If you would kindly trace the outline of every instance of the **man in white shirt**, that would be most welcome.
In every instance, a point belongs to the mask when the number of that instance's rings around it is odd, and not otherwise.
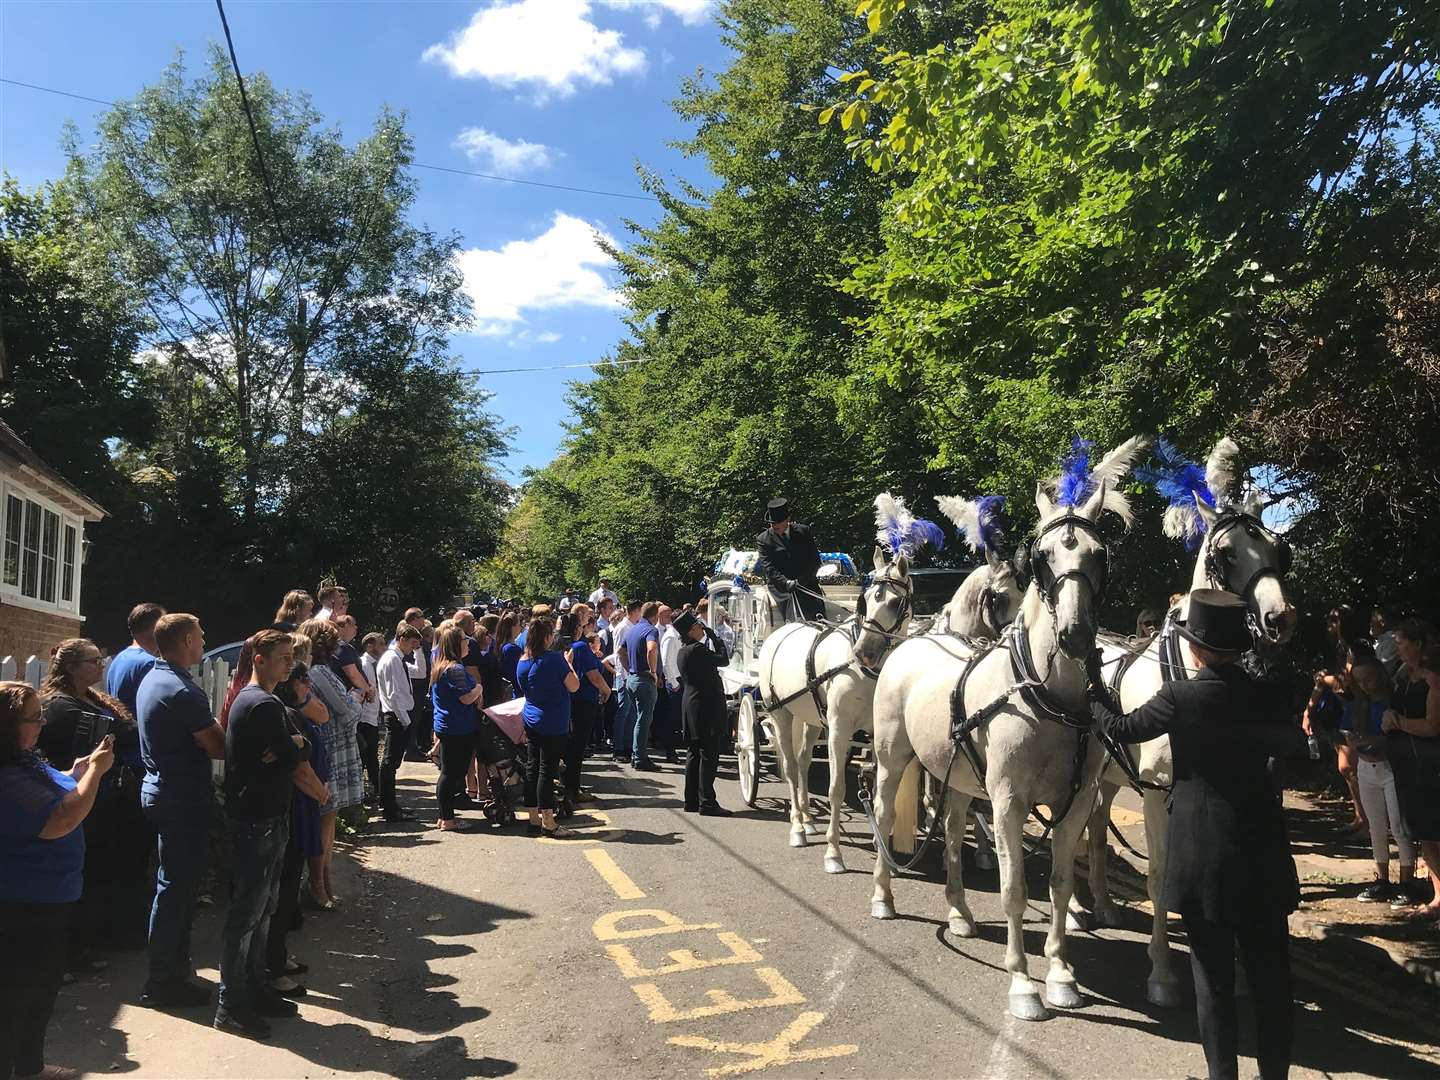
[[[627,731],[633,732],[635,721],[635,705],[626,691],[627,667],[626,658],[621,654],[625,637],[632,625],[639,620],[642,602],[633,600],[627,607],[624,615],[610,627],[611,654],[606,658],[614,673],[614,693],[612,699],[615,703],[615,711],[611,730],[613,755],[616,762],[630,763],[630,742],[624,737]]]
[[[591,607],[598,610],[602,600],[607,599],[617,605],[619,601],[618,595],[611,590],[607,579],[601,577],[598,587],[589,594],[587,601]]]
[[[356,731],[363,766],[370,783],[370,790],[365,799],[365,805],[373,808],[379,805],[379,720],[380,707],[378,698],[373,692],[367,700],[361,701],[359,722]],[[364,636],[360,661],[362,672],[372,690],[377,684],[377,665],[386,647],[384,636],[373,632]]]
[[[597,621],[596,625],[597,631],[603,634],[610,629],[615,610],[615,601],[608,598],[602,598],[595,607],[597,614]]]
[[[414,815],[400,806],[396,797],[395,784],[397,770],[404,756],[414,698],[411,681],[424,670],[423,660],[415,657],[421,642],[421,635],[413,626],[403,622],[397,627],[395,640],[376,662],[376,683],[383,748],[381,753],[379,793],[384,819],[389,822],[413,819]]]
[[[660,630],[660,650],[661,672],[664,688],[659,707],[661,719],[661,736],[666,749],[666,763],[679,763],[676,748],[680,740],[681,704],[681,688],[678,656],[682,643],[681,636],[673,625],[673,610],[667,606],[662,606],[657,616],[657,625]]]

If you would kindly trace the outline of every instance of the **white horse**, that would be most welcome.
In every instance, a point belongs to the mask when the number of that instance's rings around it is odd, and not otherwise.
[[[876,671],[896,642],[908,633],[914,598],[908,559],[902,554],[891,563],[877,546],[874,555],[874,576],[855,615],[832,630],[809,623],[788,623],[767,637],[758,659],[760,698],[775,728],[775,750],[790,797],[790,846],[803,847],[813,826],[807,777],[820,730],[828,729],[831,809],[824,868],[830,873],[845,872],[840,849],[840,811],[844,796],[845,762],[855,732],[869,727]],[[820,676],[827,677],[812,690],[809,683]]]
[[[1253,489],[1241,502],[1232,501],[1240,483],[1235,466],[1239,448],[1225,438],[1212,451],[1205,472],[1205,490],[1216,502],[1213,509],[1199,489],[1189,492],[1190,506],[1176,500],[1166,515],[1166,533],[1178,539],[1199,532],[1203,537],[1193,572],[1191,588],[1221,588],[1243,596],[1249,608],[1255,639],[1274,646],[1288,641],[1296,625],[1296,613],[1284,589],[1284,576],[1289,568],[1289,546],[1261,523],[1262,500]],[[1147,998],[1152,1004],[1169,1007],[1180,1005],[1179,983],[1172,970],[1167,929],[1168,914],[1159,900],[1167,859],[1167,793],[1147,787],[1143,793],[1147,857],[1147,884],[1153,912],[1149,957],[1152,965],[1147,984]],[[1165,629],[1131,660],[1136,644],[1108,635],[1101,639],[1107,672],[1121,671],[1117,694],[1125,711],[1133,710],[1148,701],[1166,681],[1161,656],[1162,638],[1177,641],[1172,619],[1186,617],[1188,598],[1168,618]],[[1119,926],[1119,912],[1109,895],[1106,832],[1115,795],[1130,779],[1118,763],[1112,763],[1103,777],[1099,801],[1088,825],[1088,880],[1093,900],[1095,921],[1102,926]],[[1173,756],[1166,736],[1139,745],[1137,775],[1144,783],[1167,787],[1174,782]],[[1195,674],[1187,648],[1167,648],[1166,661],[1189,677]],[[1080,924],[1078,906],[1072,906],[1072,929]]]
[[[1000,521],[1003,498],[992,496],[966,500],[955,496],[940,496],[936,500],[941,512],[953,522],[973,552],[983,559],[983,563],[966,577],[941,612],[935,628],[971,638],[997,639],[1018,614],[1025,589],[1013,563],[1000,555],[998,550],[1004,539]]]
[[[928,635],[900,644],[882,669],[875,696],[876,835],[890,836],[899,781],[910,761],[918,757],[927,772],[947,779],[946,848],[949,931],[959,937],[974,937],[977,928],[964,896],[959,848],[971,799],[989,797],[994,807],[1003,904],[1008,922],[1006,965],[1011,974],[1009,1009],[1017,1018],[1037,1020],[1049,1017],[1029,977],[1023,947],[1022,920],[1025,907],[1023,824],[1032,807],[1042,803],[1051,809],[1051,922],[1045,949],[1050,962],[1045,996],[1054,1007],[1069,1008],[1082,1004],[1065,953],[1066,914],[1072,888],[1074,853],[1093,802],[1104,760],[1098,739],[1090,738],[1084,662],[1094,643],[1108,560],[1107,548],[1095,524],[1106,507],[1129,519],[1128,502],[1112,487],[1145,444],[1133,439],[1100,462],[1083,502],[1056,506],[1042,486],[1035,497],[1041,520],[1029,552],[1034,575],[1017,621],[997,648],[981,653],[953,636]],[[875,862],[871,915],[882,920],[896,917],[888,863],[882,852]],[[982,719],[969,736],[978,770],[951,737],[952,696],[960,686],[965,715]]]

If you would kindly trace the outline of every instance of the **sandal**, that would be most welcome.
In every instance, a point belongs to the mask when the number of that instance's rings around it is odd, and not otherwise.
[[[542,826],[540,831],[544,837],[551,839],[566,839],[571,838],[577,835],[574,831],[557,824],[554,828],[547,829]]]

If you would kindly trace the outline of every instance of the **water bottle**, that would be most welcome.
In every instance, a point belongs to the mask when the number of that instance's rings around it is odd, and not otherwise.
[[[1309,756],[1311,760],[1318,760],[1320,757],[1320,749],[1318,737],[1312,734],[1307,738],[1308,750]]]

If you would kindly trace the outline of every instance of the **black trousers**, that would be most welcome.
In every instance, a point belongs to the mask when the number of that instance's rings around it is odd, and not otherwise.
[[[1243,956],[1256,1020],[1257,1062],[1262,1080],[1284,1080],[1289,1071],[1293,1034],[1293,1000],[1288,951],[1289,941],[1287,920],[1284,914],[1257,915],[1233,926],[1212,922],[1192,910],[1181,912],[1191,949],[1191,962],[1200,1032],[1211,1080],[1237,1080],[1238,1019],[1235,992],[1235,952],[1237,944]]]
[[[457,796],[465,793],[467,776],[475,751],[475,736],[471,734],[447,734],[441,733],[436,735],[439,745],[438,759],[439,769],[436,785],[436,795],[441,821],[454,818],[454,801]]]
[[[371,798],[378,798],[380,787],[380,766],[379,759],[380,727],[366,723],[359,723],[356,727],[356,734],[363,768],[369,783]]]
[[[662,685],[656,707],[654,728],[657,733],[652,741],[665,750],[667,760],[675,757],[678,747],[686,741],[685,729],[682,718],[683,685],[672,691]]]
[[[555,810],[554,780],[561,775],[561,763],[570,738],[565,735],[544,736],[527,731],[528,747],[524,786],[524,806]]]
[[[698,737],[692,734],[688,740],[684,802],[685,809],[695,811],[704,806],[712,806],[718,803],[714,784],[719,765],[719,758],[728,734],[723,725],[717,725],[712,729],[706,729]]]
[[[564,754],[565,761],[564,776],[565,789],[572,797],[579,792],[581,771],[601,709],[601,704],[572,696],[571,703],[572,715],[571,719],[572,729]]]
[[[408,731],[395,714],[382,712],[380,717],[382,746],[380,752],[379,785],[379,796],[383,810],[390,811],[398,808],[395,785],[397,771],[404,757],[409,737]]]
[[[43,1043],[61,982],[67,957],[67,942],[73,903],[0,903],[0,965],[0,1077],[38,1073],[45,1065]]]
[[[283,975],[288,959],[287,935],[298,926],[300,918],[299,896],[302,874],[306,858],[293,839],[287,843],[280,871],[279,890],[274,913],[271,918],[266,943],[266,967],[271,978]]]
[[[413,741],[412,745],[418,759],[423,759],[433,746],[433,708],[427,683],[423,681],[412,680],[412,689],[415,703],[410,712],[410,734]]]

